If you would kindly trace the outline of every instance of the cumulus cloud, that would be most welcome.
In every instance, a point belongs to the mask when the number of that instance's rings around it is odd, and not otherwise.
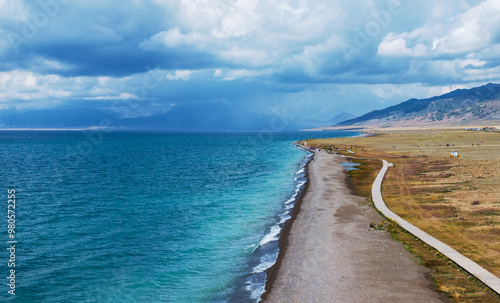
[[[73,77],[65,77],[54,74],[40,74],[24,70],[15,70],[7,72],[0,72],[0,102],[3,103],[3,108],[9,108],[9,102],[14,109],[16,106],[15,102],[20,100],[29,101],[33,104],[51,99],[56,100],[113,100],[144,99],[148,97],[148,93],[156,89],[167,81],[177,81],[175,80],[187,81],[193,72],[188,70],[178,70],[174,71],[158,70],[133,75],[125,77],[111,77],[107,76],[95,77],[81,76]]]
[[[64,100],[72,95],[74,87],[72,85],[68,86],[58,75],[41,75],[29,71],[15,70],[7,72],[0,72],[0,109],[7,109],[40,108],[53,106],[59,104]]]
[[[500,32],[500,2],[493,0],[488,0],[458,16],[455,22],[440,35],[435,37],[433,49],[439,52],[453,54],[465,53],[479,50],[493,43],[498,43],[497,39]]]
[[[73,2],[69,5],[63,5],[43,23],[34,23],[34,14],[47,14],[39,2],[0,0],[0,75],[0,101],[13,106],[20,100],[41,102],[48,99],[61,100],[69,104],[81,100],[105,103],[112,100],[139,100],[156,104],[214,100],[233,100],[242,106],[256,110],[270,102],[298,102],[296,108],[298,113],[307,106],[304,100],[315,100],[311,113],[325,103],[335,103],[329,110],[347,110],[357,102],[368,106],[353,106],[354,110],[375,109],[381,99],[388,105],[407,97],[426,97],[430,90],[437,92],[443,88],[500,81],[500,3],[496,0],[383,1],[277,0],[262,1],[254,0],[154,0],[146,1],[124,0],[120,5],[94,0]],[[22,28],[35,28],[36,34],[27,39]],[[20,37],[14,48],[8,37]],[[420,87],[412,91],[411,85]]]
[[[189,79],[189,75],[192,74],[192,71],[186,70],[178,70],[174,72],[176,73],[170,74],[172,73],[169,73],[164,77],[168,80],[181,80],[186,81]]]
[[[382,56],[395,57],[408,57],[406,56],[415,57],[421,57],[427,55],[427,46],[421,43],[416,45],[412,48],[408,48],[406,43],[406,39],[408,34],[395,35],[394,33],[390,33],[384,37],[378,48],[377,54]]]
[[[229,2],[217,0],[213,1],[197,0],[183,0],[180,4],[180,18],[192,28],[202,30],[209,30],[209,32],[215,39],[222,39],[238,37],[247,35],[258,28],[260,19],[255,10],[258,4],[258,0],[238,0],[234,2]]]
[[[378,54],[384,56],[422,56],[426,55],[435,56],[441,56],[447,54],[455,55],[466,54],[472,52],[479,51],[493,44],[497,44],[500,31],[500,2],[493,0],[488,0],[454,17],[450,20],[441,20],[431,24],[427,24],[422,27],[416,29],[410,33],[405,32],[398,34],[392,32],[386,35],[378,48]],[[438,2],[432,10],[434,15],[442,15],[443,5]],[[407,43],[415,44],[414,48],[408,48]]]

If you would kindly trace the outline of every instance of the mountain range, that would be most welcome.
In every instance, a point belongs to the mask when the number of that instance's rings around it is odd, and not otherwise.
[[[443,126],[498,123],[500,120],[500,84],[494,84],[490,83],[486,85],[469,89],[459,89],[440,96],[424,99],[411,99],[394,106],[388,107],[384,109],[372,111],[362,116],[344,121],[337,124],[334,126],[365,126],[388,127],[413,126]]]
[[[216,102],[178,105],[161,114],[129,118],[124,118],[114,111],[107,109],[73,108],[56,108],[21,112],[14,110],[6,110],[0,111],[0,128],[54,129],[87,128],[98,126],[104,119],[116,129],[157,130],[186,131],[253,131],[267,129],[282,131],[291,131],[326,126],[362,126],[385,127],[422,126],[482,125],[500,123],[500,84],[490,84],[470,89],[459,89],[440,96],[423,99],[411,99],[396,105],[379,110],[372,111],[359,117],[347,113],[335,114],[328,121],[304,118],[298,119],[284,118],[274,112],[260,113],[251,112],[228,103]]]

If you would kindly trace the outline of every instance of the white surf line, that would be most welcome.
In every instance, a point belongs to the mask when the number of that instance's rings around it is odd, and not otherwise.
[[[485,284],[498,294],[500,294],[500,278],[494,275],[457,251],[401,218],[389,209],[386,205],[382,197],[381,190],[381,185],[386,172],[389,166],[388,162],[382,159],[383,165],[375,180],[372,187],[372,198],[376,208],[386,217],[396,222],[403,228],[450,259],[462,268]]]

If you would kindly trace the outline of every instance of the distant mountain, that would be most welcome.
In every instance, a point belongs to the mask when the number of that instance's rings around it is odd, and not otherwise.
[[[220,131],[233,130],[237,131],[252,130],[259,130],[269,126],[270,116],[259,114],[251,113],[237,107],[219,102],[214,103],[188,104],[177,106],[163,114],[146,117],[142,117],[127,119],[117,122],[122,126],[127,128],[140,129],[172,130],[193,131]]]
[[[351,119],[355,118],[355,116],[351,114],[343,112],[343,113],[337,115],[328,121],[329,126],[330,125],[334,125]]]
[[[184,104],[176,106],[164,113],[145,117],[122,118],[116,113],[110,110],[101,110],[81,108],[61,108],[37,110],[22,112],[14,111],[0,111],[0,128],[51,128],[55,129],[84,128],[99,126],[103,118],[110,122],[112,127],[123,129],[152,130],[193,131],[258,131],[262,130],[283,131],[293,131],[302,129],[318,127],[327,124],[331,125],[354,116],[344,113],[334,117],[328,121],[323,121],[311,119],[297,119],[282,121],[279,117],[272,114],[250,112],[233,105],[220,102],[211,102],[198,104]]]
[[[490,84],[470,89],[459,89],[443,95],[425,99],[411,99],[397,105],[380,110],[376,110],[359,117],[338,123],[336,126],[362,126],[366,125],[383,127],[396,126],[414,126],[437,125],[463,125],[477,123],[486,123],[492,121],[500,121],[500,84]]]
[[[300,130],[309,129],[320,128],[326,125],[334,125],[343,121],[354,118],[355,116],[351,114],[347,113],[341,113],[326,121],[324,120],[299,118],[289,122],[289,128],[295,130]]]
[[[98,127],[103,119],[111,122],[112,127],[123,129],[164,130],[201,131],[250,130],[257,130],[268,128],[272,117],[267,115],[251,113],[228,104],[216,102],[215,103],[189,104],[177,106],[163,114],[144,117],[126,118],[120,118],[118,114],[110,110],[100,110],[80,108],[58,108],[18,112],[14,110],[6,111],[0,111],[0,128],[51,128],[58,129]]]
[[[265,114],[253,113],[239,108],[235,106],[219,102],[214,103],[190,104],[180,105],[163,114],[154,116],[128,119],[118,122],[122,126],[127,128],[144,129],[178,130],[189,131],[222,131],[226,130],[241,131],[249,130],[250,131],[270,129],[280,131],[292,131],[322,126],[326,123],[333,124],[355,117],[347,113],[343,113],[334,117],[327,122],[314,119],[298,119],[281,121],[280,118],[270,114]]]

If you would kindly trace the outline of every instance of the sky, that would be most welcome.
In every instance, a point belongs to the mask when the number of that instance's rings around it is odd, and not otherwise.
[[[62,0],[18,1],[0,0],[0,111],[22,111],[57,108],[82,108],[112,110],[124,117],[139,117],[163,113],[183,104],[220,102],[258,113],[282,112],[292,117],[327,120],[342,112],[359,115],[413,98],[424,98],[442,94],[458,88],[470,88],[492,82],[500,83],[500,0],[448,0],[308,0],[158,0],[140,1]]]

